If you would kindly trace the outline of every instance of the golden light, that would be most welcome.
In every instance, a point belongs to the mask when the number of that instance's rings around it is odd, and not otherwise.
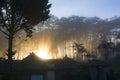
[[[29,56],[31,52],[35,53],[36,55],[43,59],[53,59],[60,58],[64,57],[64,48],[65,48],[64,44],[60,43],[62,44],[62,46],[58,46],[56,39],[55,40],[56,35],[54,35],[54,31],[53,33],[50,29],[50,31],[42,31],[38,33],[34,33],[32,37],[33,38],[28,39],[27,41],[23,41],[21,38],[21,40],[17,38],[16,41],[14,49],[17,51],[18,51],[16,55],[15,54],[15,59],[19,59],[21,60],[28,56],[28,54]],[[58,50],[60,51],[57,51]]]
[[[42,46],[42,48],[41,46],[36,55],[43,59],[51,59],[51,55],[50,57],[48,49],[46,46]]]

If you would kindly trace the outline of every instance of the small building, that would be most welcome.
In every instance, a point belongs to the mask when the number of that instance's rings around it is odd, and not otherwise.
[[[8,75],[11,75],[12,76],[12,80],[73,80],[73,78],[76,78],[74,74],[70,74],[71,70],[74,71],[72,70],[77,70],[77,69],[79,65],[79,63],[67,57],[66,57],[62,59],[56,59],[44,60],[40,58],[34,54],[31,54],[22,60],[14,60],[12,64],[11,70],[10,71],[12,72],[9,72],[9,69],[7,61],[3,60],[0,61],[0,80],[7,80],[9,79]]]

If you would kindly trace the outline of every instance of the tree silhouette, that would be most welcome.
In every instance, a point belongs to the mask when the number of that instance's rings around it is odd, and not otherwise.
[[[75,56],[76,60],[80,60],[79,59],[81,55],[83,60],[84,60],[85,54],[83,53],[87,53],[87,51],[82,43],[78,43],[74,42],[73,45],[73,50],[76,55]]]
[[[79,44],[75,42],[73,44],[73,49],[78,53],[86,52],[86,50],[82,43]]]
[[[8,55],[8,61],[11,62],[12,62],[12,58],[14,54],[13,47],[13,40],[16,36],[17,33],[23,30],[26,32],[26,36],[29,37],[33,36],[32,35],[32,33],[33,27],[31,26],[38,24],[36,23],[42,22],[49,18],[49,9],[51,6],[51,4],[48,4],[48,0],[0,0],[0,31],[5,34],[5,35],[8,40],[8,52],[7,57]]]
[[[98,50],[103,58],[104,59],[108,59],[113,52],[115,47],[114,43],[110,42],[108,42],[105,40],[103,40],[98,47]]]

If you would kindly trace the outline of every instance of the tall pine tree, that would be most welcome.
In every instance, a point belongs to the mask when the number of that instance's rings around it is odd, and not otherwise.
[[[49,11],[50,13],[49,9],[51,6],[51,4],[49,4],[48,0],[0,0],[0,31],[5,34],[5,35],[8,40],[8,52],[7,54],[9,63],[10,62],[12,62],[12,58],[14,54],[13,47],[13,40],[16,36],[16,34],[22,30],[26,31],[27,37],[31,37],[32,35],[33,26],[37,24],[38,23],[42,22],[49,18]]]

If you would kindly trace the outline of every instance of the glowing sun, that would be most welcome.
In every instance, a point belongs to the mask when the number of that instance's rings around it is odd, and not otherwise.
[[[49,55],[48,48],[44,46],[45,47],[42,47],[38,50],[37,55],[38,56],[43,59],[51,59],[51,56]]]

